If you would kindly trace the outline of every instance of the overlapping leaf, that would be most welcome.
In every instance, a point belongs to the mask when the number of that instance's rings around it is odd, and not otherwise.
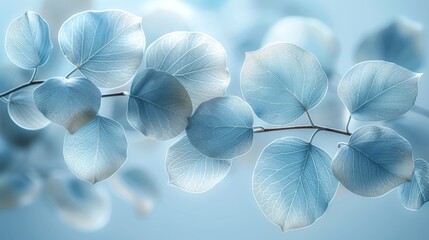
[[[64,144],[64,160],[71,171],[80,178],[94,184],[109,177],[117,171],[123,164],[127,157],[127,142],[124,130],[120,124],[113,120],[99,116],[96,116],[93,120],[82,127],[74,134],[66,133]]]
[[[411,146],[408,141],[392,130],[388,128],[370,125],[362,127],[355,131],[351,137],[347,145],[341,147],[334,158],[332,166],[333,172],[337,179],[347,188],[351,191],[362,196],[375,197],[382,195],[411,179],[413,171],[413,162]]]
[[[167,170],[169,177],[169,183],[185,191],[196,193],[204,192],[209,190],[219,183],[226,176],[229,171],[231,166],[231,160],[211,158],[198,151],[189,141],[188,137],[184,136],[170,147],[167,156]]]
[[[280,125],[286,124],[296,119],[306,112],[315,107],[323,98],[327,92],[328,82],[327,78],[318,61],[312,54],[292,44],[286,43],[280,43],[271,45],[260,50],[246,54],[246,59],[243,66],[241,74],[241,88],[245,99],[252,107],[258,117],[269,124]]]
[[[175,77],[166,72],[160,71],[153,69],[148,69],[138,73],[134,78],[129,99],[127,115],[129,123],[135,128],[147,136],[153,138],[160,140],[168,140],[180,134],[186,127],[188,123],[188,119],[192,113],[192,102],[186,90]]]
[[[414,211],[420,208],[429,201],[429,163],[422,159],[417,159],[414,163],[414,171],[412,179],[400,186],[400,192],[402,203],[406,208]]]
[[[58,40],[62,51],[68,60],[73,64],[90,80],[99,87],[108,88],[121,86],[128,82],[137,70],[141,63],[145,46],[145,36],[141,28],[141,18],[140,18],[129,13],[117,10],[109,10],[105,11],[89,11],[76,14],[67,20],[62,26],[59,32]]]
[[[24,15],[14,20],[10,25],[6,34],[6,52],[10,60],[19,67],[26,69],[33,69],[43,65],[46,63],[52,50],[52,43],[50,39],[48,23],[38,14],[31,11],[26,11]]]
[[[11,118],[16,124],[22,128],[30,130],[35,130],[43,128],[47,126],[50,122],[38,109],[35,104],[33,97],[34,88],[30,87],[27,87],[10,95],[8,105],[8,112]]]
[[[280,226],[283,231],[308,226],[321,217],[327,208],[335,193],[338,186],[338,182],[335,178],[331,170],[331,158],[328,153],[317,147],[298,138],[287,137],[274,141],[264,149],[259,158],[254,170],[253,179],[253,190],[256,201],[266,216],[274,223]]]
[[[81,127],[92,120],[97,115],[101,102],[101,92],[96,86],[87,79],[83,78],[72,78],[68,79],[64,78],[51,78],[35,89],[34,94],[34,101],[37,107],[44,116],[50,120],[68,129],[72,133],[76,132]]]
[[[338,94],[341,99],[348,109],[351,115],[354,119],[366,121],[373,121],[386,120],[397,117],[407,112],[414,105],[418,91],[418,81],[421,75],[410,71],[393,63],[381,61],[369,61],[358,64],[349,70],[343,77],[338,87]]]
[[[229,73],[226,66],[226,53],[222,45],[212,38],[202,33],[182,32],[173,32],[163,36],[150,45],[147,50],[146,57],[146,67],[153,68],[170,73],[180,81],[187,90],[192,100],[193,105],[195,109],[201,103],[215,97],[223,96],[230,80]]]
[[[252,111],[248,104],[238,97],[230,96],[228,97],[218,97],[203,103],[197,108],[194,114],[189,120],[189,124],[186,130],[188,135],[188,139],[196,149],[205,155],[212,158],[229,159],[245,153],[251,149],[253,138],[253,116]]]

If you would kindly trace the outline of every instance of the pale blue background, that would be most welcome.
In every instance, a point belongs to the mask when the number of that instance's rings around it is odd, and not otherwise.
[[[128,239],[244,239],[248,240],[259,239],[392,239],[429,239],[429,206],[424,206],[419,212],[411,212],[403,208],[395,191],[376,199],[359,197],[341,187],[323,218],[309,228],[283,233],[266,219],[254,201],[251,188],[251,177],[254,163],[262,148],[277,137],[292,135],[308,138],[311,132],[278,132],[255,136],[256,140],[253,151],[234,162],[231,172],[223,182],[207,193],[197,195],[189,194],[167,185],[164,156],[169,145],[172,141],[165,143],[143,140],[149,147],[142,147],[141,142],[135,141],[129,146],[130,157],[126,164],[128,166],[139,165],[144,167],[155,180],[160,192],[160,196],[151,215],[144,218],[139,217],[131,206],[116,196],[112,194],[113,209],[110,222],[101,230],[88,233],[77,230],[60,221],[44,198],[40,197],[33,205],[0,211],[0,239],[10,240],[19,239],[74,239]],[[428,5],[426,0],[358,0],[354,1],[336,0],[284,1],[290,3],[287,13],[300,13],[320,18],[332,28],[341,43],[341,53],[337,71],[342,74],[353,65],[352,56],[357,44],[364,35],[387,24],[398,16],[405,16],[423,24],[427,31],[429,27]],[[237,22],[246,22],[246,13],[237,8],[242,4],[257,0],[242,1],[230,0],[229,7],[236,9],[236,13],[223,21],[212,20],[206,29],[198,29],[209,33],[226,45],[229,52],[237,51],[221,33],[226,31],[235,33],[242,38],[256,38],[261,34],[256,31],[253,37],[251,31],[243,36]],[[9,1],[3,0],[0,12],[0,45],[3,46],[5,33],[8,23],[28,9],[39,11],[43,0],[27,1],[21,0]],[[97,9],[120,8],[138,14],[143,1],[95,0],[92,7]],[[336,146],[335,141],[345,141],[345,138],[334,136],[328,133],[320,133],[316,139],[316,144],[325,148],[332,156],[335,152]],[[240,53],[230,60],[233,75],[229,93],[239,95],[238,72],[241,66]],[[420,93],[417,104],[429,107],[428,98],[429,86],[427,82],[428,78],[424,76],[420,82]],[[412,115],[423,129],[429,127],[429,120]],[[416,156],[429,158],[429,152],[417,149]],[[215,19],[217,14],[198,10],[208,18]],[[2,62],[7,61],[4,50],[0,47],[0,58]],[[428,63],[421,72],[429,72]],[[268,12],[265,19],[263,14],[260,21],[270,18]],[[103,100],[106,105],[115,99]],[[237,28],[234,32],[228,23]],[[425,55],[429,55],[429,46]],[[425,39],[426,46],[429,39]]]

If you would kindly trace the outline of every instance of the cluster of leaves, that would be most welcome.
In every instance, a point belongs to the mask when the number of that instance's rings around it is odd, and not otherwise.
[[[7,104],[10,116],[17,125],[27,129],[41,129],[53,122],[67,129],[63,151],[64,159],[71,172],[83,180],[93,183],[107,179],[123,165],[127,157],[127,142],[124,129],[117,121],[98,115],[102,97],[115,96],[128,96],[127,118],[131,126],[148,137],[159,140],[167,140],[178,136],[186,129],[186,134],[170,147],[167,156],[167,169],[171,184],[190,192],[204,192],[216,185],[226,176],[234,158],[247,153],[252,146],[254,134],[277,130],[302,129],[315,129],[309,142],[293,136],[275,140],[263,150],[256,164],[253,176],[253,190],[256,201],[266,216],[284,230],[308,226],[322,216],[334,196],[340,182],[349,190],[359,195],[373,197],[382,195],[399,186],[404,206],[416,210],[429,200],[429,163],[420,159],[414,161],[410,144],[393,130],[375,125],[364,126],[351,133],[348,128],[351,119],[362,121],[382,121],[397,117],[409,111],[417,98],[417,84],[421,75],[390,62],[382,61],[366,61],[353,66],[343,77],[338,87],[338,94],[350,113],[350,118],[344,131],[314,124],[309,112],[322,101],[328,89],[328,79],[319,62],[313,54],[293,44],[277,43],[247,54],[241,73],[241,88],[245,100],[234,96],[223,96],[229,83],[229,74],[226,64],[226,51],[217,41],[202,33],[174,32],[164,35],[145,49],[145,37],[139,17],[119,10],[81,12],[71,17],[62,26],[59,32],[58,41],[64,56],[76,67],[66,77],[54,77],[47,80],[36,80],[38,68],[47,62],[52,48],[47,23],[36,13],[28,11],[9,26],[6,39],[6,51],[11,61],[21,68],[34,70],[29,82],[0,95]],[[349,143],[339,143],[339,149],[334,158],[311,142],[320,130],[350,136]],[[120,87],[132,80],[130,91],[103,95],[99,89]],[[107,206],[98,196],[93,196],[83,187],[73,187],[82,195],[88,195],[96,205]],[[253,113],[266,123],[283,127],[269,129],[254,126]],[[285,126],[305,114],[309,117],[309,125]],[[53,181],[48,186],[56,192],[63,187]],[[61,205],[63,193],[59,193],[53,199]],[[140,182],[139,172],[128,175]],[[71,76],[78,71],[82,74],[78,77]],[[144,212],[147,206],[137,206]]]

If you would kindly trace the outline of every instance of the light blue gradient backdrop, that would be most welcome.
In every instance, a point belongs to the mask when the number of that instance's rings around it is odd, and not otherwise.
[[[429,239],[429,206],[424,206],[419,212],[411,212],[402,207],[396,190],[380,198],[366,198],[355,195],[341,187],[336,196],[323,217],[309,228],[282,233],[279,228],[268,221],[258,207],[253,197],[251,185],[253,167],[257,157],[264,146],[276,138],[293,135],[308,139],[311,132],[284,132],[256,135],[253,150],[234,162],[230,174],[220,184],[207,193],[201,194],[192,194],[181,191],[167,184],[168,180],[165,168],[165,157],[168,146],[175,140],[164,143],[147,140],[143,135],[138,135],[143,140],[132,142],[129,146],[129,160],[124,164],[128,167],[143,166],[151,174],[158,186],[160,195],[152,213],[148,217],[140,218],[131,206],[112,193],[113,206],[111,220],[103,229],[95,232],[83,232],[75,229],[60,221],[45,198],[41,197],[34,203],[28,206],[0,211],[0,238],[5,240],[24,239],[42,240],[57,239],[67,240],[106,239],[148,240],[153,239],[244,239],[248,240],[267,239],[347,239],[351,240],[372,239]],[[421,0],[357,0],[353,1],[335,0],[313,0],[309,1],[288,1],[301,6],[288,11],[318,17],[331,27],[341,43],[341,52],[337,67],[339,73],[344,74],[353,64],[352,56],[362,37],[371,32],[386,25],[399,16],[405,16],[424,25],[425,31],[429,30],[428,2]],[[4,38],[8,23],[22,14],[27,9],[39,12],[42,0],[30,1],[16,0],[2,2],[0,13],[0,45],[4,46]],[[92,2],[94,9],[118,8],[140,15],[142,4],[137,1],[96,0]],[[316,137],[315,144],[325,149],[333,156],[336,150],[336,141],[345,141],[345,137],[340,137],[324,132]],[[235,51],[223,37],[221,32],[232,31],[227,20],[210,22],[209,26],[226,25],[218,29],[198,29],[207,32],[224,44],[229,52]],[[230,67],[232,71],[232,78],[228,93],[240,96],[238,75],[243,61],[234,62],[230,58]],[[428,107],[429,88],[428,79],[425,74],[420,81],[419,94],[417,104]],[[242,22],[246,23],[246,10],[237,9],[230,21],[232,25]],[[429,158],[429,152],[416,150],[415,157]],[[417,122],[421,123],[421,129],[428,128],[429,119],[419,118]],[[0,59],[2,63],[7,61],[4,48],[0,47]],[[239,7],[242,1],[230,0],[227,6]],[[420,71],[429,75],[428,64]],[[117,99],[106,99],[102,104],[109,104]],[[216,13],[207,13],[207,18],[214,18]],[[429,47],[426,47],[426,56],[429,55]],[[253,38],[249,35],[240,38]],[[238,33],[244,29],[236,29]],[[426,46],[429,38],[425,38]],[[268,12],[266,18],[270,17]]]

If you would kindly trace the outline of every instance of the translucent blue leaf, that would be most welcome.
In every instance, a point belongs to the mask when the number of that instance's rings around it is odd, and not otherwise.
[[[40,181],[36,175],[32,173],[24,171],[19,170],[17,171],[7,171],[0,174],[0,209],[9,208],[30,204],[40,192],[41,185]]]
[[[208,191],[221,181],[226,176],[229,171],[231,166],[231,160],[211,158],[199,152],[189,141],[188,137],[184,136],[178,141],[171,146],[170,146],[167,157],[167,172],[169,176],[169,184],[177,187],[185,191],[195,193],[199,193]]]
[[[81,127],[93,119],[97,115],[101,102],[101,92],[96,86],[87,79],[83,78],[72,78],[68,79],[64,78],[53,78],[46,81],[35,89],[33,97],[37,107],[44,116],[50,120],[68,129],[72,133],[76,132]]]
[[[338,86],[338,94],[340,98],[346,106],[354,119],[365,121],[375,121],[392,119],[406,113],[414,105],[418,91],[418,81],[422,75],[410,71],[393,63],[381,61],[369,61],[360,63],[351,68],[343,77]]]
[[[105,226],[110,218],[111,206],[109,196],[105,190],[94,187],[90,184],[86,183],[62,173],[55,173],[51,175],[46,184],[46,193],[51,203],[61,219],[68,224],[76,228],[88,231],[95,231]]]
[[[43,128],[47,126],[51,122],[39,111],[34,102],[33,97],[34,87],[27,87],[10,95],[8,105],[8,112],[12,120],[19,126],[25,129],[31,130],[35,130]]]
[[[260,155],[253,174],[253,190],[256,201],[265,215],[274,223],[280,226],[283,231],[291,229],[301,228],[310,225],[323,215],[330,202],[334,196],[338,186],[338,182],[335,178],[331,170],[331,157],[323,150],[313,145],[298,138],[289,137],[276,140],[267,146]]]
[[[282,19],[275,23],[268,31],[264,39],[263,44],[265,46],[274,43],[291,43],[296,45],[315,55],[316,56],[325,72],[329,75],[335,71],[335,67],[340,50],[339,43],[330,28],[320,20],[314,18],[295,16],[290,16]]]
[[[94,184],[107,178],[114,174],[123,164],[127,157],[127,142],[124,130],[120,124],[113,120],[99,116],[97,116],[90,122],[82,127],[74,134],[66,133],[64,144],[64,160],[71,171],[76,175],[83,180],[90,182]]]
[[[286,43],[281,43],[268,46],[257,51],[246,54],[246,58],[241,73],[241,88],[245,99],[251,105],[257,116],[267,123],[275,125],[284,125],[298,118],[304,113],[318,105],[327,92],[328,80],[317,59],[310,53],[292,44]]]
[[[43,130],[28,130],[20,127],[12,120],[8,111],[8,108],[6,104],[0,104],[0,135],[6,139],[10,143],[17,146],[24,147],[24,148],[29,146],[39,138]]]
[[[227,55],[222,45],[209,36],[202,33],[182,32],[174,32],[165,35],[157,40],[148,47],[146,54],[146,66],[168,72],[177,78],[187,90],[192,100],[193,105],[195,109],[201,103],[215,97],[223,96],[230,80],[229,73],[226,66],[226,61]]]
[[[393,62],[406,68],[416,71],[423,65],[425,57],[424,42],[424,35],[423,26],[420,24],[404,18],[399,18],[384,28],[369,35],[361,42],[355,54],[355,60],[358,62],[369,60],[381,60]]]
[[[16,125],[10,117],[7,104],[0,104],[0,134],[5,140],[14,145],[22,147],[27,147],[33,143],[40,135],[41,131],[37,130],[27,130],[20,127]],[[25,84],[31,76],[32,72],[28,70],[24,70],[18,67],[11,63],[6,64],[0,64],[0,90],[2,93],[7,91],[22,84]]]
[[[423,205],[429,201],[429,163],[422,159],[416,159],[414,163],[414,171],[412,179],[400,186],[400,192],[402,203],[406,209],[415,211],[422,207]]]
[[[339,149],[334,159],[332,166],[333,172],[337,179],[348,189],[353,192],[362,196],[373,197],[381,196],[396,187],[411,179],[413,168],[412,148],[408,141],[391,129],[378,126],[363,126],[355,131],[347,144]]]
[[[48,23],[38,14],[31,11],[26,11],[24,15],[14,20],[10,25],[7,31],[5,44],[6,48],[6,52],[10,60],[19,67],[26,69],[33,69],[46,63],[52,50],[52,43],[50,39]]]
[[[203,103],[197,108],[194,114],[189,120],[189,124],[186,130],[188,135],[188,139],[196,149],[205,155],[212,158],[229,159],[245,153],[249,151],[252,145],[253,137],[253,116],[251,108],[248,104],[238,97],[232,96],[227,97],[218,97]]]
[[[177,79],[167,72],[160,71],[153,69],[149,69],[138,72],[133,79],[128,106],[127,118],[130,124],[145,135],[152,138],[160,140],[167,140],[177,136],[185,129],[188,123],[188,119],[192,113],[192,102],[186,90]]]
[[[72,63],[90,80],[99,87],[108,88],[117,87],[125,84],[130,80],[140,65],[142,60],[145,46],[145,36],[141,28],[141,18],[125,12],[117,10],[109,10],[105,11],[89,11],[76,14],[67,20],[62,26],[59,32],[59,43],[62,51],[68,60]]]
[[[119,194],[123,198],[133,204],[139,214],[143,216],[149,214],[152,210],[158,193],[154,182],[143,169],[139,168],[128,169],[119,171],[112,179],[111,183],[113,187]]]

